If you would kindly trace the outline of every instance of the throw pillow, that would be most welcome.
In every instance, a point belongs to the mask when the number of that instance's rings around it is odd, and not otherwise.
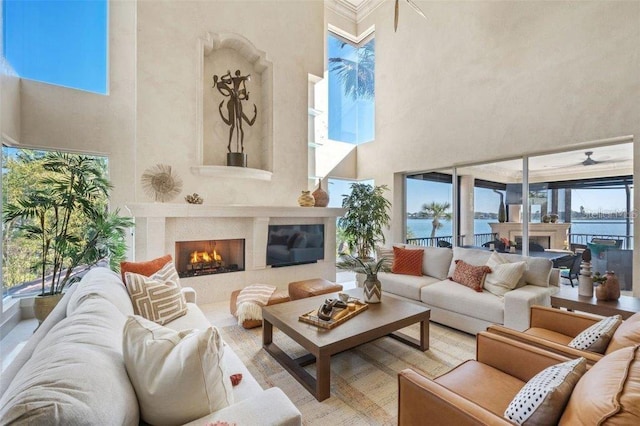
[[[143,262],[120,262],[120,268],[122,279],[126,286],[125,273],[130,272],[146,276],[150,276],[159,270],[170,261],[172,261],[172,256],[169,254],[149,261]]]
[[[125,322],[123,337],[123,356],[126,369],[137,396],[142,420],[149,424],[184,424],[207,415],[212,412],[233,404],[232,386],[229,375],[224,371],[221,361],[224,353],[224,343],[217,329],[212,326],[205,330],[189,330],[178,332],[146,320],[139,316],[132,316]]]
[[[587,350],[603,354],[607,348],[608,344],[616,330],[622,322],[621,314],[609,317],[605,318],[586,329],[576,336],[568,345],[573,348],[583,350]]]
[[[393,273],[409,275],[422,276],[422,262],[424,251],[422,250],[410,250],[394,246],[393,248],[394,258],[391,270]]]
[[[486,276],[483,286],[486,290],[495,295],[501,297],[509,291],[515,289],[519,282],[527,267],[526,262],[510,262],[501,256],[497,252],[493,252],[485,265],[492,269]]]
[[[528,381],[513,399],[505,411],[504,417],[517,424],[550,424],[557,424],[576,384],[586,371],[586,358],[580,358],[551,366],[543,370]]]
[[[142,275],[129,272],[125,273],[125,280],[129,294],[131,299],[135,314],[162,325],[186,314],[187,310],[186,301],[182,293],[177,272],[172,261],[169,261],[164,267],[154,274],[149,277]]]
[[[491,268],[485,265],[479,266],[470,265],[462,260],[458,259],[455,262],[456,266],[452,277],[449,277],[450,280],[469,287],[478,292],[482,292],[483,283],[487,274],[491,272]]]
[[[387,270],[391,270],[392,266],[393,266],[394,256],[393,248],[389,248],[380,246],[376,246],[375,251],[376,249],[376,259],[379,260],[384,258],[383,266],[387,267]]]
[[[636,313],[622,322],[622,324],[617,328],[610,341],[605,352],[607,354],[619,349],[640,344],[640,313]]]

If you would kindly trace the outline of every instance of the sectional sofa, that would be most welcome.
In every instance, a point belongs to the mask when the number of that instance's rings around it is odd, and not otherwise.
[[[456,266],[455,261],[459,259],[471,265],[485,265],[491,255],[490,251],[481,249],[426,247],[398,244],[396,246],[424,251],[421,276],[397,274],[390,272],[379,272],[378,277],[382,285],[383,294],[388,293],[427,305],[431,308],[431,320],[472,334],[485,330],[489,325],[498,324],[521,331],[529,328],[529,307],[533,305],[550,306],[550,295],[557,291],[558,279],[557,269],[552,271],[552,262],[545,258],[528,257],[512,254],[499,254],[505,259],[511,262],[526,261],[526,269],[516,288],[507,292],[501,297],[487,291],[477,292],[470,288],[452,281],[447,277],[452,277]]]
[[[0,424],[60,424],[139,425],[141,418],[138,398],[126,369],[123,357],[123,328],[128,317],[133,315],[133,308],[128,294],[119,275],[105,268],[95,268],[85,275],[81,282],[70,287],[61,301],[29,340],[12,364],[2,374],[0,385]],[[219,421],[231,424],[266,424],[301,425],[301,414],[279,387],[263,390],[229,345],[224,344],[224,351],[220,365],[224,374],[243,374],[240,383],[232,388],[232,404],[203,417],[194,419],[190,424],[203,425]],[[188,313],[168,323],[166,327],[178,331],[194,329],[207,330],[211,325],[195,303],[195,291],[185,291]],[[178,397],[185,401],[185,395],[174,395],[176,401],[169,400],[163,404],[176,405],[170,409],[185,410],[187,403],[177,403]],[[172,389],[164,389],[161,393],[171,395]],[[197,387],[199,383],[190,383],[190,389]],[[191,399],[197,395],[194,390]]]

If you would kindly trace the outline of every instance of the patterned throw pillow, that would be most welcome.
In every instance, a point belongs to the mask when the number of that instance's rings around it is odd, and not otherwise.
[[[583,350],[587,350],[603,354],[607,348],[608,344],[616,330],[622,322],[621,314],[609,317],[605,318],[586,329],[576,336],[568,345],[573,348]]]
[[[157,272],[149,277],[129,272],[125,272],[125,280],[130,297],[133,305],[134,313],[159,324],[163,325],[177,318],[186,314],[187,310],[186,301],[181,291],[178,274],[172,261],[170,261]]]
[[[482,288],[486,275],[492,271],[487,265],[477,266],[471,265],[458,258],[455,262],[456,266],[452,277],[448,278],[453,281],[469,287],[478,292],[482,292]]]
[[[557,424],[576,384],[586,371],[586,358],[580,358],[551,366],[543,370],[528,381],[513,399],[505,411],[504,417],[517,424],[532,424],[548,425]]]
[[[509,291],[515,289],[527,267],[526,262],[510,262],[496,252],[492,253],[486,264],[492,271],[486,275],[483,287],[491,293],[501,297]]]
[[[394,246],[393,248],[394,258],[391,270],[393,273],[409,275],[422,276],[422,263],[424,252],[423,250],[410,250]]]
[[[389,248],[380,246],[376,246],[376,259],[379,260],[383,258],[385,259],[383,264],[389,271],[392,268],[394,259],[394,253],[392,248]]]

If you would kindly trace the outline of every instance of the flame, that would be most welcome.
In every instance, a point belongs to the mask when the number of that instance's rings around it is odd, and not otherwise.
[[[210,254],[204,251],[200,252],[201,251],[195,251],[190,254],[190,260],[189,260],[191,264],[200,263],[204,263],[202,262],[208,263],[214,261],[222,261],[221,257],[215,250]]]

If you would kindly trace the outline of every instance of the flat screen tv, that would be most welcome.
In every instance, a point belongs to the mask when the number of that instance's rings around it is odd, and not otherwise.
[[[266,264],[275,267],[288,266],[309,263],[315,263],[320,259],[324,259],[324,224],[306,224],[304,225],[268,225],[267,257]]]

